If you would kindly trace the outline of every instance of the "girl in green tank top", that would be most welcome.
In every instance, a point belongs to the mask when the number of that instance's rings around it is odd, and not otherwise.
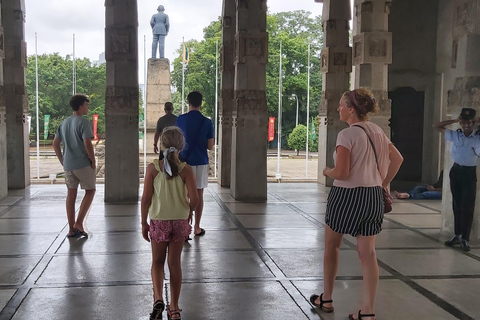
[[[199,201],[194,175],[192,168],[179,160],[179,154],[185,144],[183,134],[178,127],[166,127],[161,135],[160,140],[164,154],[164,160],[156,160],[147,167],[144,184],[144,189],[141,204],[141,212],[142,234],[146,241],[151,242],[152,252],[152,267],[151,271],[154,293],[154,304],[150,319],[162,319],[162,313],[165,308],[162,292],[164,276],[164,264],[168,254],[168,265],[170,273],[170,305],[166,306],[169,319],[181,319],[181,310],[178,303],[181,287],[181,254],[184,243],[191,231],[192,214]]]

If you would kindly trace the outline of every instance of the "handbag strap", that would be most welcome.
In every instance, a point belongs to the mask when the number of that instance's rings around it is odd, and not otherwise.
[[[361,128],[365,133],[371,145],[375,156],[377,167],[378,172],[380,173],[380,178],[381,176],[381,174],[378,161],[378,158],[375,146],[371,138],[367,132],[362,126],[358,125],[351,125],[353,126]]]

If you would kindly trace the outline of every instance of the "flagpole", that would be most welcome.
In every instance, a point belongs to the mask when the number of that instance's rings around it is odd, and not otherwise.
[[[72,90],[74,96],[76,93],[76,71],[75,46],[75,34],[73,34],[73,61],[72,74],[73,72],[72,79]]]
[[[280,49],[279,70],[279,91],[278,112],[278,121],[277,140],[278,144],[277,151],[277,171],[276,178],[279,179],[281,178],[280,168],[280,164],[281,142],[282,120],[282,42],[280,39]]]
[[[214,176],[216,179],[217,175],[217,136],[218,132],[217,128],[218,118],[218,40],[217,38],[216,45],[216,54],[215,63],[216,67],[215,82],[215,127],[214,125],[215,131],[214,137],[215,141],[215,146],[214,155],[215,159],[214,164]]]
[[[185,69],[185,57],[183,56],[185,53],[185,47],[184,38],[182,38],[183,47],[182,60],[182,115],[184,112],[184,87]]]
[[[144,180],[146,176],[146,170],[147,164],[146,166],[147,161],[146,157],[147,153],[147,146],[146,142],[147,138],[146,126],[147,120],[146,122],[147,108],[146,94],[147,86],[147,66],[146,39],[146,35],[144,35],[144,89],[142,93],[143,93],[144,100],[143,98],[144,115],[143,120],[144,132],[143,139],[144,161]]]
[[[308,169],[309,149],[309,120],[310,122],[309,115],[309,108],[310,88],[310,43],[308,44],[308,48],[307,77],[307,131],[306,136],[307,134],[306,141],[306,150],[305,171],[305,177],[308,178]]]
[[[40,139],[39,132],[39,105],[38,84],[38,60],[37,39],[37,33],[35,33],[35,55],[36,77],[36,133],[37,139],[36,143],[37,155],[37,179],[40,179],[40,168],[39,170],[40,164],[40,156],[39,137]]]

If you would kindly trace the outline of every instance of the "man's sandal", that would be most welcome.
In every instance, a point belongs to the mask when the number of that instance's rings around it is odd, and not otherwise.
[[[314,294],[310,296],[310,301],[312,305],[319,308],[323,311],[327,313],[331,313],[334,311],[334,307],[328,307],[324,306],[324,304],[329,303],[333,303],[333,300],[324,300],[322,299],[323,295],[323,293],[319,296],[315,294]],[[318,297],[320,300],[320,304],[315,303],[315,301]]]
[[[167,305],[167,316],[168,320],[181,320],[181,316],[180,311],[181,313],[182,309],[171,310],[169,305],[168,307]],[[178,317],[173,318],[174,315]]]
[[[150,313],[150,320],[161,320],[162,318],[162,314],[165,308],[165,305],[163,301],[159,300],[157,300],[154,304],[152,313]]]
[[[371,317],[375,318],[375,314],[362,314],[360,309],[357,314],[357,318],[356,319],[353,317],[355,314],[356,313],[352,314],[349,314],[349,320],[362,320],[364,316],[365,317]]]

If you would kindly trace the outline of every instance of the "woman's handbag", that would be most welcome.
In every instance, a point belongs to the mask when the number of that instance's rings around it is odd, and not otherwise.
[[[383,188],[382,187],[382,191],[384,206],[384,213],[388,213],[392,211],[393,199],[387,189]],[[372,146],[376,161],[377,165],[377,168],[380,174],[380,172],[379,165],[376,150],[374,144],[372,140],[366,131],[363,127],[358,125],[353,125],[360,128],[365,132],[365,133],[370,142],[371,146]]]
[[[388,213],[392,211],[393,198],[392,197],[388,191],[384,188],[382,188],[383,197],[384,203],[384,213]]]

